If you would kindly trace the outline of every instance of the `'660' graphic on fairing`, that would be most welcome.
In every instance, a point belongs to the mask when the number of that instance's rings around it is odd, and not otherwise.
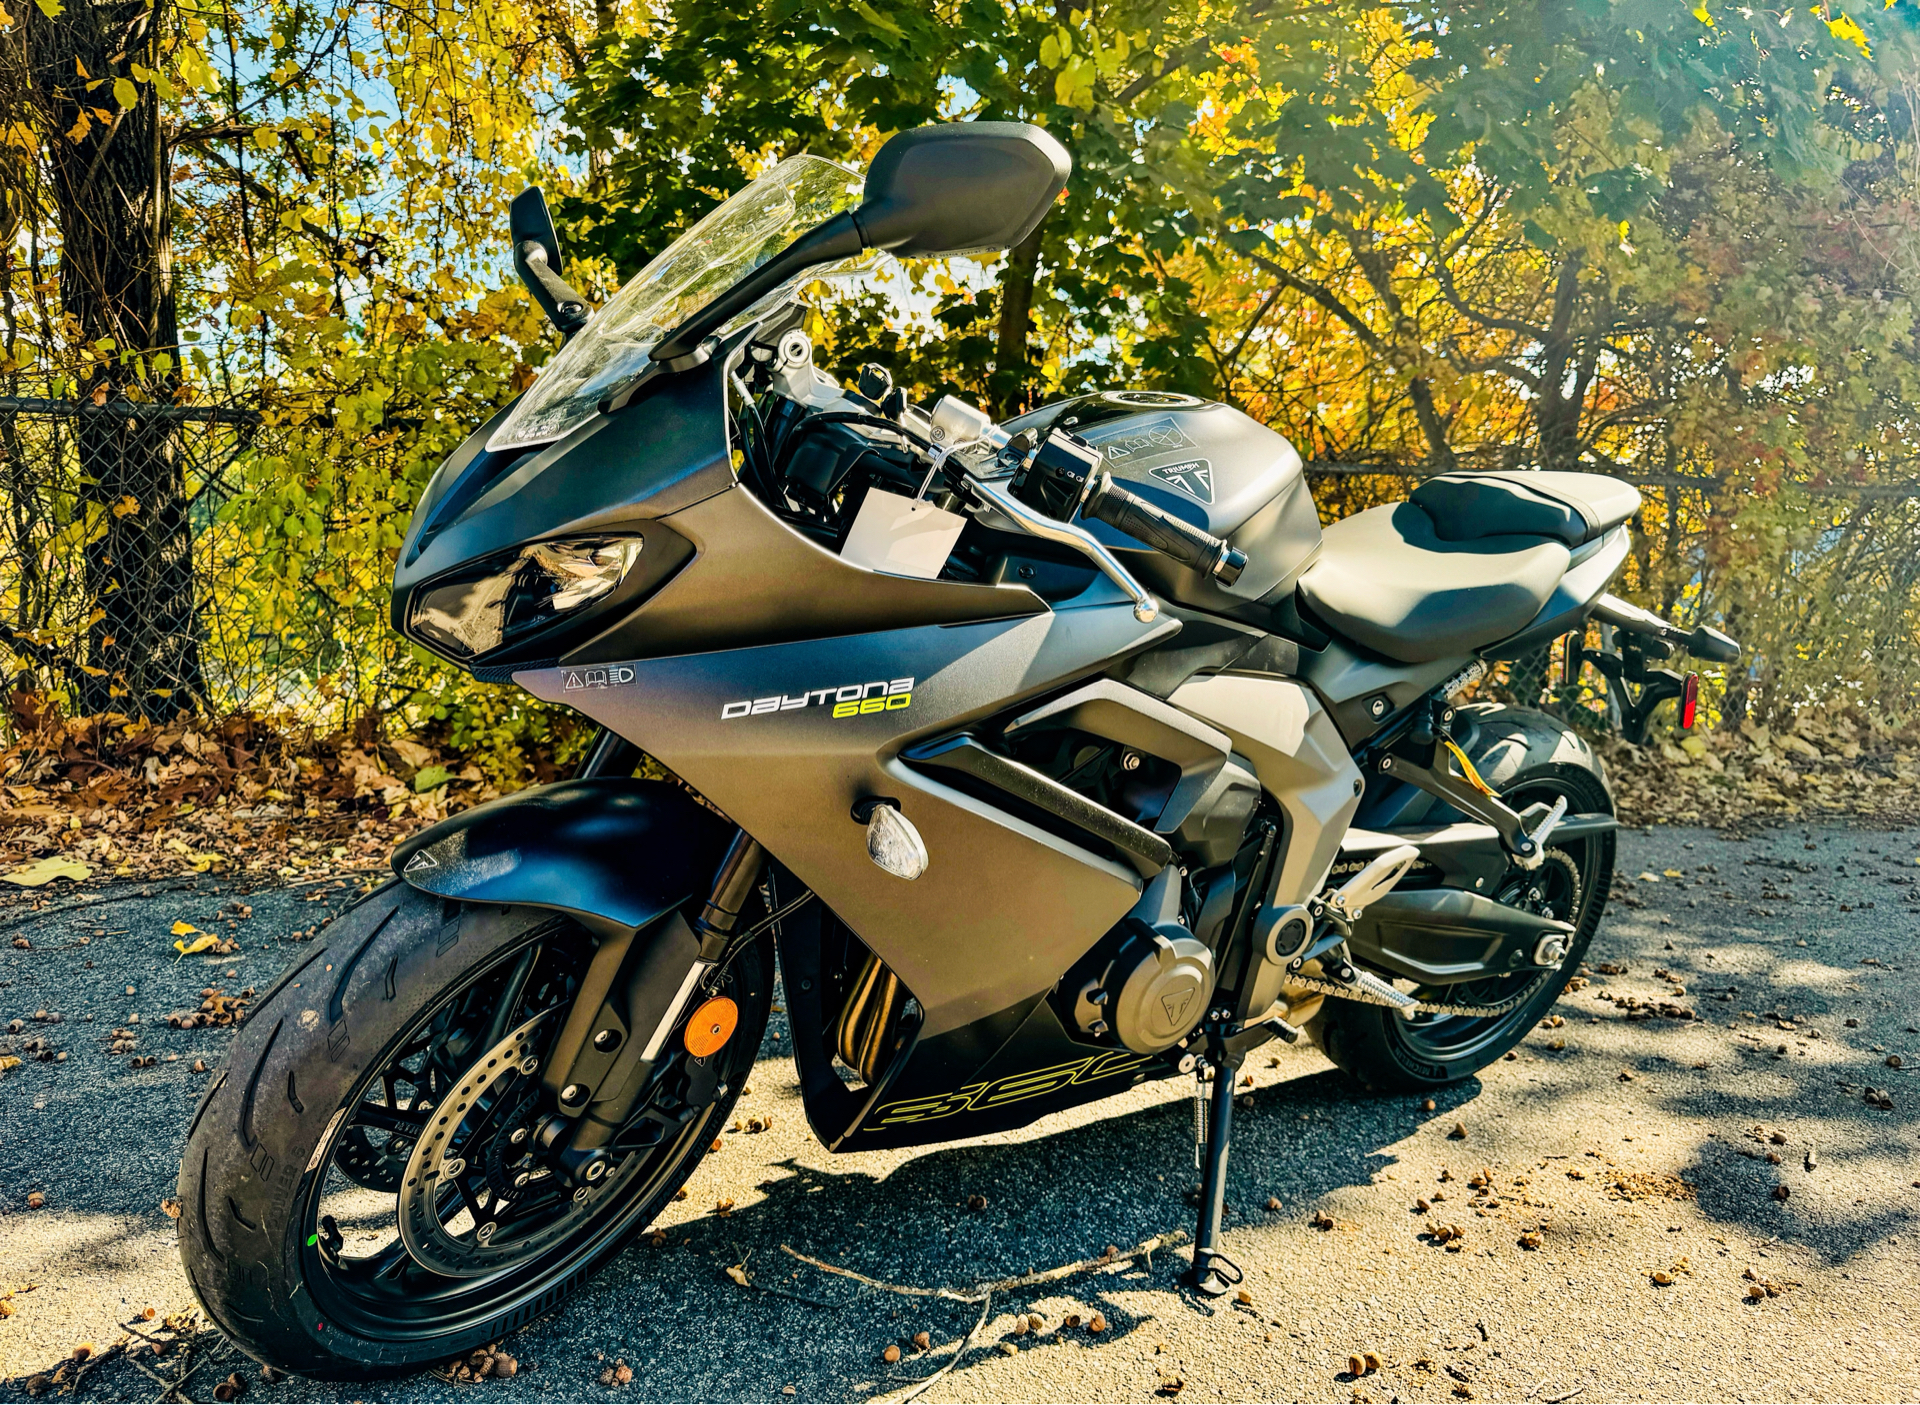
[[[903,709],[911,705],[915,678],[908,677],[804,690],[795,694],[780,693],[758,698],[723,703],[721,714],[722,720],[801,710],[809,707],[831,705],[833,718],[841,718]]]

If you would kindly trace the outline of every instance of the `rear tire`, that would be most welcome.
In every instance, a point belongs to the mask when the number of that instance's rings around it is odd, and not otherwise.
[[[412,1142],[369,1121],[369,1114],[427,1120],[436,1095],[479,1087],[464,1125],[486,1127],[485,1117],[523,1118],[539,1077],[506,1075],[482,1088],[470,1081],[497,1030],[488,1009],[560,1011],[592,938],[572,920],[532,908],[458,905],[394,882],[341,916],[252,1011],[194,1117],[181,1170],[179,1240],[188,1278],[211,1319],[251,1356],[318,1380],[364,1380],[445,1361],[502,1337],[554,1307],[647,1226],[697,1165],[735,1101],[762,1039],[771,996],[772,952],[764,939],[738,957],[726,977],[739,1008],[738,1028],[719,1055],[721,1095],[657,1145],[629,1153],[583,1201],[569,1196],[564,1181],[535,1179],[546,1220],[533,1221],[525,1257],[508,1268],[445,1278],[409,1256],[396,1230],[391,1244],[380,1243],[379,1217],[391,1213]],[[524,1038],[541,1057],[565,1013],[554,1013]],[[481,1189],[506,1229],[516,1203]]]
[[[1483,1018],[1420,1016],[1410,1021],[1383,1007],[1329,997],[1310,1029],[1326,1056],[1373,1093],[1427,1092],[1462,1081],[1499,1059],[1544,1017],[1579,968],[1603,916],[1613,874],[1617,839],[1609,833],[1561,845],[1549,842],[1547,861],[1536,874],[1570,887],[1571,916],[1557,913],[1576,928],[1568,953],[1556,971],[1524,1003],[1502,1015]],[[1516,811],[1564,795],[1571,813],[1614,813],[1602,766],[1583,740],[1554,718],[1526,709],[1483,707],[1465,710],[1477,727],[1469,753],[1483,776]],[[1468,986],[1437,987],[1418,992],[1425,999],[1497,1004],[1507,977]]]

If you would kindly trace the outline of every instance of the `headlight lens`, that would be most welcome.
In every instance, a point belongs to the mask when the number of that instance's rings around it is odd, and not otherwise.
[[[466,660],[488,654],[612,592],[623,581],[642,552],[642,538],[630,537],[538,542],[432,583],[417,592],[409,616],[410,630],[455,658]]]

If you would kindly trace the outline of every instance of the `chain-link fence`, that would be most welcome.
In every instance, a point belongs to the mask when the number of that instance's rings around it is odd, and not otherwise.
[[[305,647],[286,629],[262,628],[249,602],[267,582],[253,540],[223,521],[222,509],[242,490],[249,457],[273,453],[273,431],[250,405],[199,398],[178,403],[15,395],[0,397],[0,647],[10,691],[39,694],[76,716],[114,714],[160,722],[189,713],[217,719],[245,710],[314,712],[313,684],[326,670],[311,641],[338,649],[325,630],[305,630]],[[1316,493],[1337,516],[1404,494],[1406,478],[1389,470],[1363,478],[1351,472],[1313,473]],[[1520,660],[1497,681],[1501,694],[1534,704],[1557,702],[1547,650]],[[325,587],[309,582],[305,594],[321,603]],[[1586,722],[1605,721],[1578,707],[1566,708]]]
[[[209,559],[210,528],[222,499],[235,490],[225,477],[257,431],[261,415],[245,406],[216,403],[148,403],[102,395],[93,400],[21,395],[0,397],[0,638],[11,688],[57,696],[75,714],[115,713],[162,721],[185,712],[223,713],[243,703],[253,688],[255,666],[206,623],[204,613],[234,563]]]

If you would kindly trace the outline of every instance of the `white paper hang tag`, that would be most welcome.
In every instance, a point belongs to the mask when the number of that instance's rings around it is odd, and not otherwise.
[[[930,503],[876,488],[869,489],[841,553],[843,559],[863,568],[896,575],[928,579],[937,578],[966,524],[966,517],[943,510]]]

